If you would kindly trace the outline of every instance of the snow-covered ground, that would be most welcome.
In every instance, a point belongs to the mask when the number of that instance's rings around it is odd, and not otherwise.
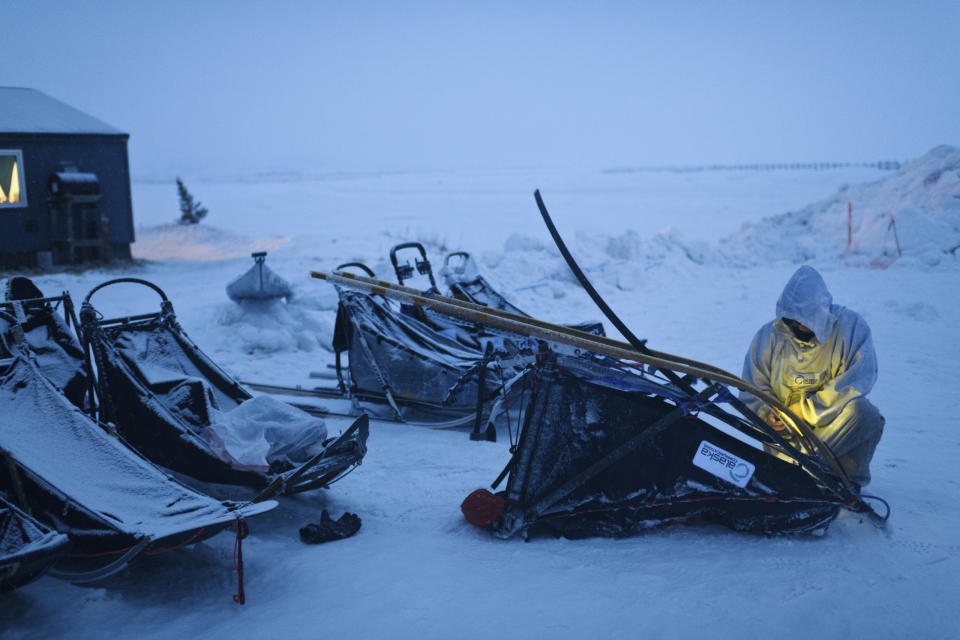
[[[960,150],[942,146],[897,173],[860,168],[813,171],[607,172],[583,169],[290,176],[243,181],[184,181],[211,212],[199,227],[162,226],[178,217],[173,184],[134,184],[138,265],[44,275],[36,280],[45,292],[69,290],[76,300],[102,280],[127,274],[153,281],[167,292],[187,333],[215,360],[242,379],[303,384],[328,364],[336,298],[332,288],[306,274],[358,259],[392,280],[387,250],[401,241],[424,242],[437,269],[446,251],[469,250],[491,282],[521,308],[543,319],[569,322],[601,318],[567,271],[538,216],[531,192],[539,187],[561,231],[597,288],[632,329],[656,348],[738,371],[754,330],[773,316],[776,297],[801,260],[821,270],[837,302],[859,311],[871,325],[880,361],[880,380],[870,396],[888,419],[868,491],[888,499],[894,512],[885,531],[844,512],[822,537],[769,538],[738,534],[717,526],[673,527],[626,539],[500,541],[464,522],[458,507],[468,492],[491,483],[508,459],[507,443],[472,443],[465,433],[374,422],[364,465],[329,490],[282,500],[280,508],[250,521],[251,535],[244,543],[246,606],[234,605],[233,539],[225,534],[196,546],[144,560],[102,587],[77,587],[46,577],[0,600],[0,638],[127,637],[441,638],[956,637],[960,616],[960,481],[957,477],[959,390],[954,383],[960,321]],[[294,284],[295,299],[264,314],[242,310],[227,299],[223,287],[250,265],[249,251],[269,249],[268,265]],[[315,546],[301,544],[297,528],[318,520],[321,508],[359,513],[364,525],[352,539]],[[107,316],[156,310],[155,294],[124,285],[98,293],[93,302]],[[904,255],[885,270],[866,267],[873,258],[894,255],[897,240]],[[852,205],[854,246],[847,252],[847,202]],[[346,421],[329,419],[331,434],[345,428]],[[897,237],[887,230],[890,213],[895,216]]]

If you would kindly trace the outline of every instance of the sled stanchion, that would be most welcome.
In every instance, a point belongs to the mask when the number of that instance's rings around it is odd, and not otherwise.
[[[483,418],[483,408],[485,400],[485,387],[487,371],[487,367],[493,356],[493,347],[491,342],[488,342],[484,350],[483,356],[478,366],[478,387],[476,411],[476,416],[473,430],[470,435],[470,439],[476,441],[484,440],[494,442],[496,441],[496,431],[491,423],[485,432],[481,433],[481,426]]]
[[[392,388],[384,373],[377,364],[373,355],[373,351],[362,332],[358,332],[357,335],[360,345],[377,380],[381,385],[388,403],[391,407],[400,422],[406,422],[404,417],[399,408],[392,392]]]

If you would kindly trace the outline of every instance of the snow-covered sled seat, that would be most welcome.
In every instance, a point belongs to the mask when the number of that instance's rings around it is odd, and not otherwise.
[[[0,311],[0,324],[3,330],[0,366],[0,451],[5,463],[0,474],[0,493],[23,502],[39,522],[68,536],[72,546],[50,573],[77,582],[96,581],[120,570],[141,554],[159,553],[169,548],[195,543],[235,524],[237,518],[252,516],[272,509],[277,503],[269,501],[241,506],[217,500],[188,487],[129,448],[121,439],[107,431],[72,403],[43,375],[24,340],[14,317]]]
[[[364,416],[338,437],[328,438],[324,421],[270,397],[254,397],[202,352],[179,326],[171,303],[157,285],[130,277],[103,282],[88,293],[80,312],[84,348],[93,354],[97,372],[97,397],[101,419],[114,423],[120,434],[152,461],[200,481],[249,486],[264,491],[293,493],[327,486],[361,462],[366,450],[368,423]],[[149,287],[161,296],[161,311],[104,321],[89,300],[103,287],[119,283],[132,283]]]

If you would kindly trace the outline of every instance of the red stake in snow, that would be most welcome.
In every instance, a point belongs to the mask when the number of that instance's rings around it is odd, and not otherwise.
[[[846,252],[849,252],[851,246],[852,240],[852,203],[848,201],[848,237],[846,249]]]

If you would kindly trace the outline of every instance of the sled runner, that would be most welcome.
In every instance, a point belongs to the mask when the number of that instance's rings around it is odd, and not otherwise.
[[[271,398],[254,398],[246,389],[209,359],[181,328],[166,294],[153,283],[133,278],[122,278],[105,282],[88,292],[80,312],[84,349],[93,355],[97,371],[96,390],[100,420],[115,424],[119,433],[135,448],[156,463],[200,481],[242,485],[284,493],[292,493],[328,486],[360,462],[366,451],[367,419],[359,419],[338,438],[325,439],[325,428],[317,419]],[[104,321],[90,302],[93,295],[105,287],[120,283],[138,284],[150,288],[161,297],[161,311]],[[233,440],[233,426],[239,424],[246,430],[252,427],[264,429],[253,444]]]
[[[0,491],[48,528],[67,534],[71,546],[49,573],[74,582],[91,582],[118,572],[142,554],[155,554],[206,539],[221,530],[235,526],[237,519],[264,513],[277,505],[272,501],[242,505],[215,500],[172,479],[169,474],[146,460],[71,403],[40,371],[25,342],[17,320],[5,312],[0,312],[0,323],[4,329],[0,346],[0,423]]]
[[[68,543],[68,538],[37,521],[9,502],[0,493],[0,592],[11,590],[24,585],[40,577],[65,553]]]

